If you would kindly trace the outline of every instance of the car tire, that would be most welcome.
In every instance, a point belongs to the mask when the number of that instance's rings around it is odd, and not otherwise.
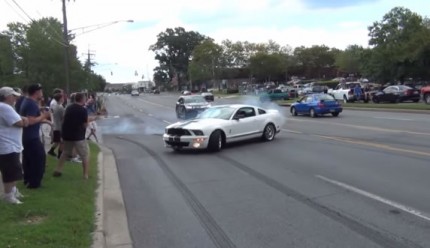
[[[311,108],[309,112],[309,113],[312,118],[316,118],[317,116],[316,112],[315,112],[314,108]]]
[[[339,116],[339,112],[335,112],[333,113],[332,114],[333,117],[338,117]]]
[[[262,140],[265,141],[272,141],[275,137],[276,133],[276,129],[274,125],[270,123],[266,125],[263,131]]]
[[[292,107],[290,111],[290,112],[293,116],[297,116],[298,114],[295,108],[296,107]]]
[[[220,130],[216,130],[210,135],[208,143],[208,151],[213,152],[217,152],[221,150],[223,146],[223,139],[222,134]]]
[[[413,100],[414,103],[418,103],[419,101],[419,99],[417,99]]]
[[[374,96],[372,99],[373,102],[375,103],[379,103],[380,102],[378,98]]]

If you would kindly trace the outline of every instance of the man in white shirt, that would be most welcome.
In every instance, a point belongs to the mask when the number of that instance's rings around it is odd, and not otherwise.
[[[15,111],[14,106],[16,99],[20,94],[9,87],[2,87],[0,90],[0,169],[4,186],[4,194],[3,199],[7,202],[14,204],[19,204],[23,203],[17,198],[21,198],[22,196],[16,187],[16,181],[23,179],[22,168],[20,160],[20,154],[23,150],[22,139],[22,128],[29,125],[29,121],[26,117],[22,117]]]

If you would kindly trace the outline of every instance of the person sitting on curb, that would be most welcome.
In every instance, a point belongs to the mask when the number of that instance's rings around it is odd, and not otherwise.
[[[20,94],[9,87],[2,87],[0,90],[0,170],[4,187],[4,194],[3,198],[6,202],[14,204],[19,204],[23,203],[19,200],[22,196],[16,186],[16,181],[23,179],[22,170],[22,166],[20,160],[20,154],[23,150],[22,139],[22,128],[28,126],[29,122],[26,117],[22,117],[17,113],[13,107],[16,102],[16,98],[20,96]]]

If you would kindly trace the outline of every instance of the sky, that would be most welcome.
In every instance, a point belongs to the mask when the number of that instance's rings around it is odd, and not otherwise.
[[[77,46],[79,58],[84,61],[90,52],[92,61],[96,63],[92,70],[104,77],[109,83],[128,83],[152,79],[153,69],[159,64],[154,58],[155,54],[148,47],[156,42],[158,34],[168,28],[183,27],[188,31],[195,31],[212,38],[219,44],[226,39],[233,41],[266,42],[272,39],[281,45],[288,45],[293,48],[300,46],[324,45],[341,49],[354,44],[368,47],[368,32],[367,27],[378,21],[394,7],[404,7],[424,17],[430,17],[430,10],[428,0],[264,0],[92,0],[69,0],[67,6],[68,27],[76,36],[72,43]],[[30,23],[30,18],[36,20],[45,17],[54,17],[62,22],[62,0],[0,0],[0,31],[7,30],[7,24],[13,22]],[[132,24],[126,20],[133,20]]]

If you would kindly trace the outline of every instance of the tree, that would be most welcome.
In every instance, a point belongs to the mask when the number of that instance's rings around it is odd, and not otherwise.
[[[205,40],[193,50],[192,59],[189,66],[189,73],[194,85],[198,83],[212,79],[213,80],[218,77],[221,68],[223,64],[222,58],[222,54],[223,50],[221,46],[215,43],[211,40]]]
[[[0,61],[3,61],[3,54],[11,54],[13,68],[11,78],[6,82],[10,85],[23,86],[24,84],[37,82],[42,83],[46,92],[50,92],[54,88],[60,88],[64,87],[65,78],[63,65],[64,53],[64,45],[61,37],[62,25],[57,19],[51,18],[42,18],[42,19],[34,21],[27,25],[20,23],[9,23],[7,31],[2,32],[2,37],[9,41],[10,47],[9,49],[7,43],[3,43],[3,38],[0,43]],[[105,80],[90,70],[88,65],[84,67],[77,57],[77,48],[71,44],[69,48],[70,54],[71,90],[78,91],[85,89],[92,89],[97,90],[104,89]],[[10,70],[10,60],[9,63],[9,72]]]
[[[209,39],[197,32],[187,31],[181,27],[177,27],[173,29],[169,28],[164,32],[161,32],[157,37],[157,42],[148,48],[156,54],[155,59],[158,60],[161,68],[168,68],[169,78],[172,79],[177,75],[178,81],[178,86],[181,87],[182,79],[187,79],[189,62],[191,58],[192,52],[196,46],[200,44],[204,40]]]
[[[250,58],[250,69],[253,75],[259,80],[271,81],[273,77],[278,76],[285,72],[285,61],[282,54],[278,53],[269,54],[264,52],[259,52]]]
[[[11,41],[9,36],[4,35],[0,34],[0,82],[4,79],[13,75],[14,67],[14,59]]]
[[[328,69],[334,67],[335,59],[340,50],[336,49],[331,49],[325,45],[319,46],[315,45],[307,49],[305,46],[298,47],[294,50],[294,54],[295,60],[297,66],[302,67],[302,71],[305,76],[309,78],[322,78],[327,75],[324,74],[324,69]]]
[[[391,11],[384,15],[382,21],[373,23],[373,25],[368,27],[370,40],[369,45],[373,46],[373,55],[371,60],[375,67],[383,69],[376,78],[384,82],[391,81],[396,79],[402,82],[408,77],[417,76],[417,71],[423,71],[420,69],[417,70],[417,66],[420,66],[419,59],[426,50],[422,48],[429,44],[429,34],[428,23],[422,17],[406,8],[398,7],[394,7]]]
[[[349,74],[361,75],[362,73],[362,64],[364,52],[364,48],[362,46],[354,45],[350,45],[343,51],[339,52],[335,59],[335,64],[341,72]]]

